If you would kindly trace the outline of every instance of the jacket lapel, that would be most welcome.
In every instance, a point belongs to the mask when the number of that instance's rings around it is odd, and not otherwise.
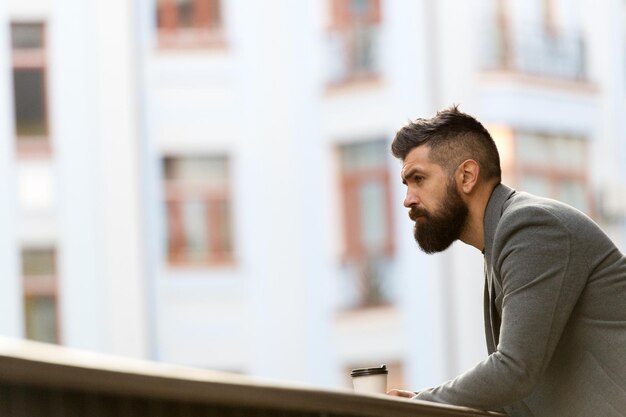
[[[501,324],[500,316],[497,310],[495,302],[496,296],[494,288],[494,277],[487,264],[485,262],[485,278],[484,301],[484,310],[485,330],[487,346],[489,355],[495,351],[499,341],[500,326]]]
[[[491,324],[493,323],[491,313],[492,315],[491,303],[489,290],[488,279],[485,275],[484,301],[484,319],[485,335],[488,352],[489,354],[493,353],[496,349],[495,349],[497,341],[495,340],[495,336],[493,332],[493,328]]]
[[[500,328],[501,322],[500,315],[496,307],[496,285],[500,291],[500,286],[496,284],[493,269],[493,242],[498,223],[504,210],[504,204],[516,191],[502,184],[500,184],[494,188],[486,209],[484,219],[485,246],[484,250],[485,266],[484,313],[486,339],[488,350],[490,354],[496,350],[499,340]]]

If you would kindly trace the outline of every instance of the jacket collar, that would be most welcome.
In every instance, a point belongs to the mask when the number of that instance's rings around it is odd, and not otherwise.
[[[486,208],[484,218],[484,239],[485,247],[483,252],[489,263],[491,256],[493,243],[497,226],[504,210],[504,206],[506,202],[515,192],[515,190],[503,184],[498,184],[494,189],[491,195]]]

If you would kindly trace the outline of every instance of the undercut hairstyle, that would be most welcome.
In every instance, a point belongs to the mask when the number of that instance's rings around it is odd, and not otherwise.
[[[429,158],[451,174],[464,160],[471,159],[477,162],[480,168],[479,175],[485,182],[494,182],[498,185],[501,181],[500,157],[493,138],[480,122],[473,117],[460,111],[456,104],[448,108],[439,111],[434,117],[427,119],[418,119],[401,128],[396,134],[391,146],[391,152],[395,157],[404,161],[409,152],[419,146],[425,145],[430,147]]]

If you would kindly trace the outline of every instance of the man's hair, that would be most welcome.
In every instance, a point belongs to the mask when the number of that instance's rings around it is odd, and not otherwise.
[[[429,159],[441,166],[451,174],[464,160],[471,159],[476,161],[480,168],[479,176],[485,181],[494,181],[499,184],[501,180],[501,173],[499,153],[494,141],[489,133],[480,122],[473,117],[458,110],[458,106],[454,105],[448,108],[441,110],[433,117],[429,119],[418,119],[406,125],[398,131],[391,145],[392,154],[397,158],[404,160],[410,151],[419,146],[426,145],[430,147]]]

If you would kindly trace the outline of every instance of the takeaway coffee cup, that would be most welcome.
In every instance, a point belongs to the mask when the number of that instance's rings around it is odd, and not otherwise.
[[[387,379],[388,371],[386,366],[384,364],[378,367],[352,369],[351,374],[353,385],[355,392],[368,393],[376,393],[385,394],[387,391]]]

